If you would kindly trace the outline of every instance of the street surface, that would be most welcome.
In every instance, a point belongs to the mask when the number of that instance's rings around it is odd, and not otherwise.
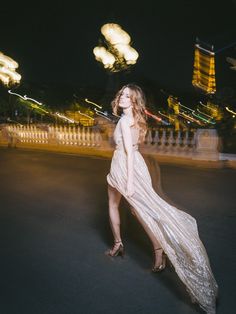
[[[154,274],[150,271],[153,259],[151,245],[142,228],[130,213],[127,203],[122,199],[121,208],[122,231],[126,252],[125,258],[109,258],[104,253],[113,243],[108,217],[106,174],[109,172],[110,160],[97,157],[88,157],[56,153],[0,148],[0,155],[0,272],[0,314],[7,314],[158,314],[186,314],[203,313],[198,306],[192,304],[182,284],[172,268],[168,267],[161,273]],[[235,275],[236,255],[235,246],[236,234],[235,230],[236,170],[228,168],[216,169],[209,169],[193,166],[168,165],[160,164],[162,189],[167,197],[181,209],[186,211],[197,219],[200,236],[208,252],[213,272],[219,285],[219,297],[217,314],[230,314],[235,312]]]

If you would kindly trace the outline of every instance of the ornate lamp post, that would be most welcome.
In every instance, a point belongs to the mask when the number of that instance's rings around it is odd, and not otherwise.
[[[108,74],[108,81],[105,94],[105,99],[104,97],[103,102],[110,102],[109,95],[111,91],[113,93],[114,89],[117,89],[119,80],[119,73],[124,72],[136,63],[139,56],[138,52],[131,46],[131,39],[128,33],[122,29],[122,28],[119,24],[111,23],[106,23],[101,28],[101,32],[104,38],[103,43],[93,49],[93,52],[97,61],[101,63]]]

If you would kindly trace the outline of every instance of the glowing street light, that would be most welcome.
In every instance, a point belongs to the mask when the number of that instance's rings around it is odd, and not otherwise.
[[[1,52],[0,53],[0,80],[4,85],[8,86],[12,85],[17,84],[19,83],[21,79],[21,75],[15,71],[18,67],[18,63],[11,58],[5,55]]]
[[[132,65],[136,63],[139,56],[138,52],[130,45],[131,39],[128,33],[123,30],[119,24],[111,23],[107,23],[101,27],[101,32],[105,39],[105,46],[107,47],[102,46],[98,46],[93,49],[93,52],[97,61],[101,62],[103,64],[104,68],[112,72],[119,72],[125,70]]]

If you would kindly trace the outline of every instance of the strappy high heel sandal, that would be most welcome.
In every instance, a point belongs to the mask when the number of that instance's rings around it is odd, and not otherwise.
[[[112,257],[115,257],[119,255],[123,258],[125,253],[124,249],[124,245],[123,245],[122,241],[115,241],[113,248],[108,250],[105,254]]]
[[[153,266],[152,268],[152,272],[159,272],[165,269],[166,265],[166,257],[167,257],[162,248],[160,247],[161,248],[154,249],[154,257],[156,261],[156,251],[162,250],[162,261],[160,265],[158,266],[155,265],[155,261]]]

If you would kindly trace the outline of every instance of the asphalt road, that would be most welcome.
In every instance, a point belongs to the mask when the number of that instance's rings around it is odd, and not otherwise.
[[[111,313],[118,314],[184,314],[203,313],[198,306],[192,304],[182,284],[173,269],[169,267],[159,274],[151,274],[152,250],[150,242],[143,230],[129,211],[128,205],[122,199],[121,208],[122,230],[126,252],[125,258],[109,258],[103,252],[112,245],[112,237],[109,225],[108,214],[106,175],[109,171],[110,161],[106,159],[54,153],[1,148],[0,157],[0,314],[106,314]],[[198,167],[160,164],[162,188],[167,197],[181,209],[185,210],[197,219],[200,236],[207,250],[215,277],[220,287],[217,314],[232,314],[235,309],[235,277],[236,253],[235,249],[236,231],[235,218],[236,170],[227,168],[219,169],[205,169]]]

